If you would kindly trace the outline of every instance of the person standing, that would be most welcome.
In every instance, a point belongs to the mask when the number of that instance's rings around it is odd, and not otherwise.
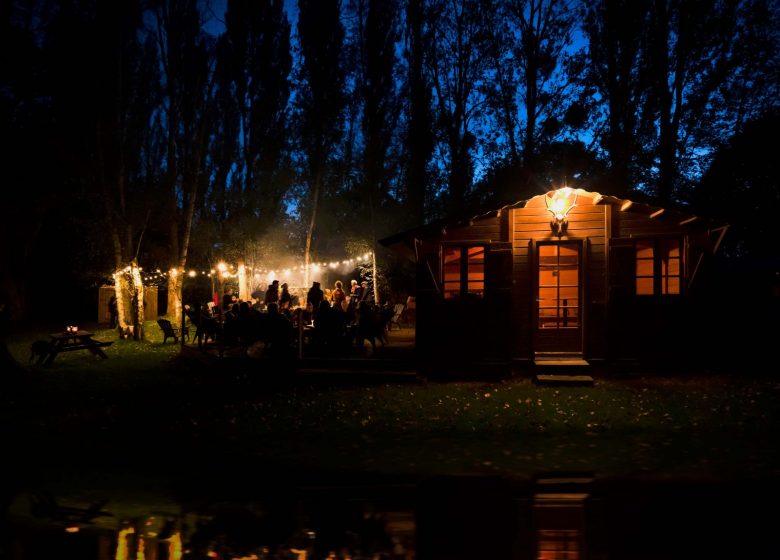
[[[341,281],[337,280],[334,285],[334,289],[331,297],[332,305],[335,308],[341,311],[346,311],[345,307],[346,297],[347,297],[345,292]]]
[[[266,306],[272,303],[279,304],[279,280],[273,280],[271,284],[269,285],[265,295],[265,299],[264,302]]]
[[[312,285],[307,294],[307,306],[310,305],[311,307],[312,320],[314,320],[320,305],[324,298],[324,293],[320,286],[320,282],[314,281]]]
[[[108,309],[110,316],[110,328],[116,328],[118,325],[118,304],[117,299],[115,294],[112,294],[108,302]]]

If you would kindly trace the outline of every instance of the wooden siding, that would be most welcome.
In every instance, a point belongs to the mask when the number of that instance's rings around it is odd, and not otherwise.
[[[493,215],[492,217],[473,220],[470,225],[443,228],[443,232],[440,238],[441,243],[454,242],[472,242],[503,241],[501,234],[501,219]]]
[[[550,229],[551,216],[541,195],[522,207],[504,209],[496,215],[473,220],[469,223],[444,227],[418,244],[418,293],[417,352],[422,361],[452,369],[480,361],[529,360],[534,359],[535,305],[535,250],[539,242],[560,241],[582,241],[582,287],[583,355],[588,360],[632,358],[647,355],[658,357],[666,351],[674,351],[674,342],[684,341],[688,297],[639,298],[633,294],[634,279],[621,283],[622,276],[632,276],[634,271],[633,238],[677,237],[684,240],[683,273],[686,280],[685,297],[706,289],[707,261],[712,249],[713,238],[702,219],[680,224],[687,216],[670,210],[651,218],[652,207],[636,204],[625,211],[609,200],[583,195],[569,214],[566,234],[558,238]],[[443,300],[441,296],[441,245],[448,244],[483,244],[487,247],[485,299]]]
[[[588,358],[604,358],[606,351],[604,340],[607,276],[608,205],[595,205],[584,202],[569,213],[567,233],[559,238],[552,233],[550,225],[550,214],[546,207],[537,205],[512,210],[511,240],[513,249],[512,334],[511,346],[514,359],[529,360],[534,357],[533,339],[534,325],[533,265],[534,256],[531,252],[532,245],[541,241],[568,240],[586,240],[584,247],[582,285],[583,290],[584,352]]]
[[[625,211],[620,211],[619,207],[613,207],[612,223],[613,227],[613,237],[619,238],[624,237],[648,237],[678,234],[682,235],[687,231],[687,227],[679,225],[679,219],[667,213],[663,213],[651,219],[649,211],[643,207],[636,210],[633,206]]]

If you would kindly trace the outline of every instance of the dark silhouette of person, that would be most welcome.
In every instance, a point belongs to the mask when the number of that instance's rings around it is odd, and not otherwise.
[[[265,295],[264,302],[267,306],[272,303],[279,303],[279,281],[274,279],[270,285],[269,285]]]
[[[366,281],[361,281],[360,296],[359,302],[363,302],[374,303],[374,295],[373,290],[369,289],[369,283]]]
[[[290,318],[290,312],[292,305],[292,296],[289,291],[288,283],[283,283],[281,286],[281,292],[279,295],[279,307],[281,312]]]
[[[117,299],[115,294],[112,294],[108,302],[108,309],[110,316],[110,328],[116,328],[118,325],[118,304]]]
[[[320,286],[320,282],[314,281],[312,286],[309,290],[307,294],[307,304],[310,304],[312,309],[312,321],[316,318],[320,305],[324,298],[324,293]]]

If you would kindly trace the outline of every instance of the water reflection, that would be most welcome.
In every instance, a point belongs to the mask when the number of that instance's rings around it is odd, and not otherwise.
[[[176,501],[162,495],[118,495],[107,501],[81,495],[49,495],[34,491],[18,493],[9,507],[6,556],[14,560],[65,558],[108,560],[163,560],[208,558],[286,560],[416,560],[499,559],[538,560],[708,558],[779,558],[780,544],[773,536],[779,518],[775,510],[765,508],[780,496],[776,482],[754,482],[604,481],[586,473],[557,473],[526,482],[491,476],[435,477],[412,484],[381,484],[365,486],[304,486],[279,492],[247,492],[247,497],[190,495]]]

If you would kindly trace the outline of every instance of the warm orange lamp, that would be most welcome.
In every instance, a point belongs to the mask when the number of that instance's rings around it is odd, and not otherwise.
[[[564,187],[557,190],[548,192],[545,198],[548,211],[552,214],[553,218],[550,225],[552,230],[555,235],[560,236],[566,233],[567,225],[567,214],[576,206],[577,194],[576,190],[569,187]]]

